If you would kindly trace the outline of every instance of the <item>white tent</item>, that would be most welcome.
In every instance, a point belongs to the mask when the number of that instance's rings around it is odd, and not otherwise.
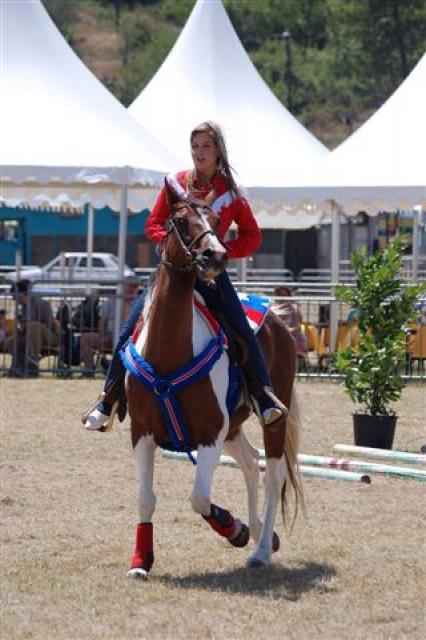
[[[0,201],[11,206],[22,204],[78,207],[87,202],[98,208],[107,205],[120,210],[120,227],[118,244],[119,274],[124,273],[127,209],[140,210],[151,205],[164,173],[177,168],[177,161],[154,137],[133,120],[124,107],[112,96],[75,55],[53,23],[39,0],[0,0],[0,74],[1,89],[0,112],[1,131],[0,142]],[[116,307],[116,331],[118,331],[121,308],[121,298]],[[93,237],[89,228],[88,238]]]
[[[425,159],[426,137],[425,105],[426,101],[426,53],[402,84],[374,115],[327,157],[307,168],[304,179],[294,175],[290,182],[286,182],[286,176],[283,172],[281,183],[277,182],[276,189],[252,189],[251,198],[260,198],[266,207],[289,206],[324,207],[328,204],[332,212],[332,281],[337,283],[339,276],[339,208],[343,208],[346,214],[353,215],[360,211],[365,211],[370,215],[377,215],[379,211],[396,209],[415,210],[413,232],[413,280],[417,280],[418,236],[418,213],[426,204],[426,163]],[[332,321],[332,335],[335,335],[337,316]],[[291,187],[283,186],[291,183]]]
[[[129,107],[129,112],[156,137],[174,151],[182,160],[182,168],[190,165],[189,132],[199,123],[209,119],[218,122],[225,132],[231,161],[241,184],[247,187],[287,184],[287,175],[299,172],[303,175],[307,163],[314,159],[323,158],[329,151],[287,111],[266,85],[251,62],[231,24],[221,0],[198,0],[184,28],[170,53],[152,80]],[[267,215],[260,204],[254,211],[262,215],[259,220],[263,228],[279,228],[309,226],[318,222],[318,214],[302,219],[299,226],[293,212],[282,207],[274,209],[275,216]]]
[[[279,202],[283,206],[300,206],[302,202],[309,207],[325,207],[328,201],[336,211],[339,205],[347,214],[352,215],[364,210],[370,215],[377,215],[380,210],[391,210],[399,208],[409,210],[424,208],[426,203],[426,163],[425,159],[426,133],[425,105],[426,101],[426,53],[402,84],[374,115],[327,157],[308,167],[304,179],[293,175],[292,187],[286,187],[284,172],[281,184],[268,190],[252,189],[252,198],[260,198],[274,208]],[[332,273],[334,282],[338,277],[338,217],[334,216]]]
[[[334,200],[344,207],[345,213],[354,215],[361,210],[366,211],[371,215],[376,215],[379,210],[412,209],[417,205],[426,205],[426,163],[425,159],[426,129],[425,107],[426,101],[426,53],[407,78],[377,112],[337,148],[321,161],[307,166],[304,176],[292,174],[291,183],[286,183],[286,174],[282,172],[281,181],[276,181],[276,189],[251,189],[253,197],[258,196],[270,202],[273,207],[278,202],[287,206],[299,205],[302,200],[312,206],[324,205],[327,200]]]
[[[154,194],[139,186],[157,186],[164,172],[176,166],[176,159],[149,133],[133,120],[125,109],[90,72],[73,52],[57,29],[39,0],[0,0],[1,72],[1,90],[0,111],[1,133],[0,155],[1,167],[1,200],[13,206],[19,203],[80,206],[88,201],[97,207],[108,205],[119,210],[123,184],[128,187],[128,206],[139,211]]]

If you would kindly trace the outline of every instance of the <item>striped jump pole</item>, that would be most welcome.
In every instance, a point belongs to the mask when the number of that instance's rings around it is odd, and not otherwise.
[[[371,479],[369,475],[365,473],[356,472],[337,469],[333,469],[315,466],[299,465],[300,472],[303,476],[312,477],[317,477],[327,479],[338,479],[349,482],[360,482],[366,484],[371,484]]]
[[[419,464],[426,467],[426,455],[421,454],[373,448],[361,447],[355,445],[335,444],[333,450],[339,453],[351,454],[373,459],[380,459],[398,461],[401,463],[412,464]]]
[[[316,455],[298,454],[298,461],[299,465],[307,465],[339,469],[349,471],[373,473],[388,475],[394,477],[406,478],[421,481],[426,481],[426,470],[422,470],[396,466],[387,464],[382,464],[366,461]],[[259,453],[261,460],[265,459],[265,451],[260,448]]]
[[[416,480],[426,482],[426,470],[422,470],[386,464],[377,463],[365,461],[341,458],[300,454],[297,461],[301,464],[306,464],[328,468],[327,467],[349,471],[383,474],[391,476]]]
[[[371,484],[371,479],[368,474],[338,469],[332,469],[315,466],[299,465],[301,475],[309,477],[316,477],[326,479],[338,479],[350,482],[359,482],[367,484]],[[187,461],[188,459],[187,454],[178,452],[163,451],[163,456],[169,459]],[[235,468],[239,468],[239,466],[231,456],[221,455],[219,465]],[[266,460],[258,460],[258,466],[260,471],[265,471],[266,467]],[[197,456],[195,451],[193,455],[196,460]]]

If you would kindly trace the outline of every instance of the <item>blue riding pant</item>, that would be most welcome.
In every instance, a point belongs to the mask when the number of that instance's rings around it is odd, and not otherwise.
[[[203,297],[208,308],[216,309],[222,312],[234,329],[244,340],[249,350],[249,360],[248,367],[251,375],[260,382],[262,386],[272,386],[262,354],[255,336],[249,324],[239,299],[226,271],[223,271],[216,280],[216,286],[209,286],[197,278],[195,288]],[[125,371],[119,352],[121,348],[132,334],[144,306],[146,294],[146,288],[134,302],[131,308],[127,319],[123,325],[115,348],[104,386],[106,392],[120,377],[124,377]]]

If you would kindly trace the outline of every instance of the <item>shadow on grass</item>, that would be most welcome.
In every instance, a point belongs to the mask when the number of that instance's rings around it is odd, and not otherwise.
[[[158,578],[160,582],[171,587],[187,589],[202,589],[237,594],[242,594],[295,601],[299,599],[305,592],[315,591],[322,593],[329,593],[334,592],[336,588],[332,580],[337,574],[333,566],[310,562],[294,568],[290,568],[274,565],[264,569],[254,569],[245,567],[223,572],[211,572],[200,574],[192,574],[182,577],[172,576],[167,574]]]

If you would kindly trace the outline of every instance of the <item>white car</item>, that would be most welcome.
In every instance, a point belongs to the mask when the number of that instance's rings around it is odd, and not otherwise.
[[[20,270],[20,278],[32,281],[61,280],[84,280],[88,279],[87,257],[87,252],[63,252],[44,266],[40,267],[27,267]],[[117,281],[118,277],[118,260],[113,254],[107,253],[100,253],[94,252],[92,255],[92,267],[90,280],[95,282],[102,281]],[[126,265],[124,269],[124,277],[135,275],[134,271]],[[7,274],[7,279],[13,282],[17,279],[16,271]]]

